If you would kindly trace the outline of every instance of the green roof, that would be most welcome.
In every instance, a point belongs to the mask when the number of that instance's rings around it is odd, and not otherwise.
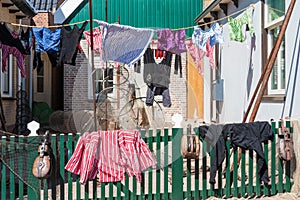
[[[93,10],[92,17],[95,19],[106,21],[106,1],[108,5],[107,10],[108,23],[118,23],[118,19],[120,19],[120,24],[132,26],[138,28],[150,28],[154,29],[167,28],[174,29],[191,27],[195,25],[194,18],[202,11],[203,5],[202,1],[197,0],[105,0],[93,0],[92,3]],[[89,5],[86,0],[73,14],[65,23],[75,23],[90,19],[89,14]],[[186,35],[191,36],[193,29],[189,28]],[[93,25],[97,27],[97,24]]]

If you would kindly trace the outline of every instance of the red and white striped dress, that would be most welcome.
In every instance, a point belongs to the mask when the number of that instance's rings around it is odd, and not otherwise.
[[[115,182],[125,180],[125,173],[127,173],[129,177],[135,176],[138,182],[142,181],[141,173],[148,168],[156,165],[156,161],[155,157],[141,137],[139,131],[135,130],[111,130],[109,131],[101,131],[89,133],[88,132],[81,136],[79,140],[72,156],[65,167],[65,169],[73,173],[80,175],[80,183],[85,184],[88,179],[94,179],[98,172],[99,182]]]

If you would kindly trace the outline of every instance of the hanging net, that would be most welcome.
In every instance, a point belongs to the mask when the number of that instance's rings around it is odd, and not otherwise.
[[[30,199],[39,199],[41,189],[41,183],[40,179],[33,175],[33,166],[35,161],[37,157],[39,157],[38,151],[40,147],[41,143],[44,138],[42,136],[32,137],[24,137],[5,133],[6,136],[2,136],[0,140],[1,153],[0,154],[1,184],[2,192],[5,192],[2,188],[6,188],[6,196],[11,195],[10,192],[14,187],[15,195],[15,199],[21,196],[26,196]],[[1,131],[2,135],[4,133]]]

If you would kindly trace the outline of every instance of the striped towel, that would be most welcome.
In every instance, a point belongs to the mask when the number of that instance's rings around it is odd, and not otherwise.
[[[149,29],[136,28],[129,26],[122,25],[116,24],[109,24],[103,21],[95,20],[96,23],[103,26],[104,30],[103,31],[103,61],[114,61],[122,63],[129,65],[133,64],[139,60],[143,55],[149,44],[152,38],[153,34],[153,30]]]

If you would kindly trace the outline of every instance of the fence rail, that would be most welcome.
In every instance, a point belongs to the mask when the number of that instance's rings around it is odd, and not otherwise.
[[[211,151],[205,154],[207,145],[204,139],[201,144],[202,154],[199,159],[183,159],[180,147],[181,139],[186,130],[181,128],[141,131],[142,136],[149,147],[151,151],[155,153],[157,161],[157,168],[148,170],[143,173],[143,181],[140,183],[136,181],[135,177],[127,177],[125,181],[113,183],[100,183],[95,180],[91,180],[85,185],[81,185],[77,176],[65,170],[64,167],[72,155],[78,140],[81,134],[53,135],[50,136],[50,140],[52,152],[51,157],[52,170],[50,178],[44,179],[38,179],[32,176],[31,170],[34,158],[38,155],[36,148],[19,148],[17,145],[27,143],[35,144],[36,147],[41,138],[40,136],[32,137],[1,137],[1,191],[1,199],[66,199],[70,200],[77,199],[170,199],[174,200],[191,199],[205,199],[211,196],[222,197],[243,197],[260,196],[264,195],[268,196],[290,191],[292,185],[291,172],[291,165],[290,161],[285,162],[279,158],[276,145],[278,138],[278,127],[281,127],[281,123],[272,122],[272,129],[274,136],[274,140],[267,143],[263,144],[264,154],[267,161],[270,178],[270,184],[266,185],[261,184],[258,178],[258,169],[256,165],[256,153],[252,151],[243,150],[241,158],[241,163],[238,167],[238,152],[234,151],[232,155],[227,154],[223,169],[218,171],[216,178],[216,184],[209,184],[209,167],[213,161],[215,152]],[[293,131],[290,122],[286,122],[286,127],[290,128],[291,134]],[[234,162],[233,173],[230,172],[230,165]],[[226,145],[228,153],[230,151],[230,145],[228,141]],[[16,145],[7,147],[6,143],[14,144]],[[26,153],[22,154],[23,149]]]

